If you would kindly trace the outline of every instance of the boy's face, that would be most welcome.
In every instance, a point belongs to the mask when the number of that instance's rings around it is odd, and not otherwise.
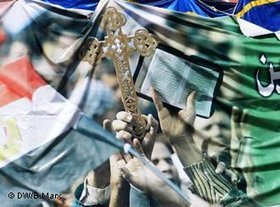
[[[176,183],[178,183],[179,179],[178,173],[176,167],[175,167],[171,158],[171,153],[168,149],[164,144],[159,142],[155,142],[154,148],[153,150],[151,159],[152,161],[155,165],[168,179],[172,180]]]

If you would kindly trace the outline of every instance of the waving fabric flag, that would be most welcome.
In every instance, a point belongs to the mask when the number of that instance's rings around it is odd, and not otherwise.
[[[211,17],[215,17],[224,16],[228,14],[232,14],[235,4],[227,2],[220,2],[205,0],[154,0],[150,1],[144,0],[133,0],[129,2],[136,2],[142,4],[164,8],[171,10],[182,12],[188,12],[203,16]],[[42,1],[62,6],[62,7],[66,8],[83,9],[93,11],[95,10],[98,4],[99,0],[92,1],[86,0],[73,1],[65,0],[61,1],[57,0],[42,0]]]
[[[236,18],[240,18],[252,23],[272,32],[276,32],[280,30],[280,26],[279,24],[280,18],[279,14],[280,6],[280,1],[278,0],[239,0],[236,7],[235,12]]]
[[[226,3],[215,4],[215,1],[211,1],[193,0],[175,0],[171,5],[167,7],[167,9],[184,12],[188,12],[197,14],[202,16],[211,17],[215,17],[224,16],[233,12],[234,4]],[[220,9],[218,11],[217,7],[218,8]]]
[[[85,111],[78,109],[82,99],[71,103],[70,98],[77,79],[81,82],[91,80],[84,75],[79,79],[80,61],[76,56],[79,46],[88,33],[90,33],[92,23],[90,18],[85,15],[61,9],[39,2],[19,0],[7,9],[2,16],[0,25],[1,37],[6,37],[0,46],[0,172],[0,196],[1,206],[9,207],[20,206],[39,206],[42,202],[54,203],[64,191],[68,190],[77,180],[83,178],[89,170],[94,169],[108,159],[110,155],[118,151],[118,147],[100,141],[100,139],[114,136],[103,130],[96,122],[87,121],[87,128],[93,128],[91,132],[86,134],[78,128],[83,123]],[[91,67],[83,64],[82,68],[86,69]],[[79,89],[80,95],[85,92]],[[59,87],[61,93],[57,92]]]
[[[275,205],[280,205],[279,199],[280,179],[276,175],[280,173],[280,161],[279,152],[280,136],[279,131],[280,115],[279,65],[280,59],[280,45],[278,39],[274,36],[258,38],[250,38],[243,35],[235,19],[231,17],[211,18],[205,18],[198,16],[168,11],[154,7],[114,0],[108,2],[107,8],[113,7],[128,19],[121,29],[129,36],[137,35],[137,31],[144,28],[155,35],[158,45],[151,57],[140,59],[137,65],[138,72],[133,73],[137,85],[143,84],[136,90],[140,93],[152,85],[162,92],[167,102],[170,98],[171,105],[179,99],[186,96],[190,90],[197,90],[197,107],[209,98],[206,94],[211,90],[218,90],[214,95],[214,106],[213,119],[198,118],[202,121],[216,122],[216,116],[222,116],[221,125],[230,127],[231,132],[224,136],[220,135],[217,139],[207,138],[207,143],[202,141],[207,146],[202,150],[209,150],[209,154],[223,159],[229,168],[239,171],[246,182],[244,192],[246,191],[248,196],[266,206]],[[224,155],[219,157],[219,148],[223,153],[228,153],[228,158]],[[148,90],[144,95],[149,95]],[[196,128],[199,131],[200,124]],[[181,89],[186,85],[186,89]]]
[[[71,129],[79,120],[81,116],[81,112],[77,107],[62,96],[53,88],[44,81],[35,71],[28,58],[24,57],[16,61],[7,65],[0,70],[1,101],[0,104],[0,132],[1,136],[0,151],[1,202],[7,206],[14,206],[17,202],[22,206],[37,206],[40,202],[44,201],[54,202],[56,198],[74,182],[89,170],[99,165],[118,149],[96,140],[96,137],[89,137]],[[106,145],[106,150],[100,150],[105,148]]]
[[[3,0],[5,1],[1,1],[0,4],[0,16],[16,1],[13,0]]]
[[[235,4],[226,2],[219,2],[203,0],[160,0],[152,1],[140,0],[135,1],[135,2],[148,5],[164,8],[171,10],[182,12],[187,12],[202,16],[211,17],[215,17],[224,16],[233,12],[233,7],[234,9]],[[215,7],[215,9],[212,8]]]
[[[169,6],[175,1],[173,0],[135,0],[130,2],[137,2],[137,3],[149,5],[163,8],[168,8],[168,6]]]
[[[1,44],[1,43],[5,41],[5,34],[0,31],[0,46]]]
[[[83,109],[87,100],[94,101],[94,97],[87,97],[90,93],[84,89],[91,77],[93,65],[81,60],[83,49],[90,50],[82,47],[88,37],[104,38],[104,31],[99,25],[106,9],[101,8],[92,15],[73,12],[36,1],[18,0],[7,10],[1,19],[0,29],[5,35],[5,40],[0,47],[1,93],[0,123],[1,147],[0,189],[0,198],[2,206],[33,206],[42,200],[10,200],[8,192],[36,192],[42,195],[48,193],[60,193],[71,185],[72,181],[103,161],[116,149],[107,144],[97,143],[93,137],[85,136],[73,129],[73,125],[80,115],[77,105],[86,113],[90,110]],[[153,83],[169,95],[173,101],[186,96],[190,90],[197,90],[197,107],[206,102],[212,103],[210,116],[200,117],[200,121],[215,122],[219,112],[223,112],[221,125],[231,127],[227,136],[220,135],[214,140],[210,137],[200,141],[207,146],[203,150],[225,162],[228,168],[238,171],[245,181],[247,195],[265,206],[280,206],[279,197],[280,179],[278,175],[280,171],[280,144],[279,125],[280,121],[279,56],[279,40],[273,36],[254,38],[246,37],[242,34],[239,26],[232,17],[208,18],[165,10],[144,5],[115,0],[103,2],[107,8],[112,7],[123,14],[122,20],[126,19],[122,32],[131,38],[144,28],[154,35],[159,44],[155,50],[151,52],[152,57],[142,57],[135,55],[136,59],[130,58],[135,67],[132,72],[137,82],[139,75],[145,75],[145,71],[152,76]],[[72,94],[82,94],[74,105]],[[53,117],[51,124],[47,121],[45,129],[39,124]],[[33,126],[39,127],[45,133],[38,133]],[[151,36],[143,39],[133,38],[140,43]],[[150,84],[144,77],[141,83]],[[14,70],[19,70],[12,76],[8,75]],[[121,39],[113,35],[118,44]],[[208,95],[208,91],[213,91],[213,97]],[[143,68],[147,69],[141,73],[136,73]],[[28,135],[34,132],[37,136]],[[70,112],[62,112],[71,108]],[[100,129],[101,134],[106,133]],[[52,125],[54,121],[58,124]]]
[[[65,8],[69,8],[82,9],[93,11],[95,10],[99,1],[100,0],[78,0],[74,1],[70,0],[42,0],[42,1],[54,4],[59,5]]]

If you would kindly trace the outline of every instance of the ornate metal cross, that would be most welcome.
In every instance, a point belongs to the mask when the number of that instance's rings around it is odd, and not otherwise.
[[[101,27],[105,29],[107,34],[104,41],[100,41],[95,38],[90,39],[81,51],[80,56],[83,60],[88,62],[92,65],[100,63],[102,58],[105,57],[111,58],[114,64],[115,69],[119,85],[120,85],[122,100],[125,110],[131,113],[133,117],[133,122],[132,120],[134,135],[140,138],[146,131],[147,120],[142,116],[138,106],[137,97],[134,84],[129,65],[129,56],[132,50],[135,49],[143,56],[149,56],[157,46],[157,42],[153,35],[148,33],[145,29],[140,29],[135,32],[134,36],[130,37],[123,33],[121,28],[126,22],[125,16],[113,7],[108,7],[106,10],[101,22]],[[129,43],[134,43],[132,48]]]

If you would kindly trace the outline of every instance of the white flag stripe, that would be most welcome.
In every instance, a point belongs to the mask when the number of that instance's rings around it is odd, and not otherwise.
[[[16,141],[20,147],[13,155],[8,157],[4,160],[0,160],[0,167],[2,167],[26,153],[52,140],[71,128],[80,117],[80,111],[77,106],[68,101],[53,88],[48,85],[46,85],[39,88],[33,93],[32,102],[25,98],[19,100],[0,108],[0,116],[4,119],[15,118],[21,139]]]

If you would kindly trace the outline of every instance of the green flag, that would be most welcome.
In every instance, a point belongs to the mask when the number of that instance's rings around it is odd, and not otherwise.
[[[229,17],[211,19],[187,14],[166,11],[156,8],[124,2],[111,1],[108,6],[113,6],[126,16],[127,22],[122,29],[129,35],[134,35],[139,28],[145,28],[154,34],[159,44],[152,57],[143,58],[138,62],[137,69],[141,68],[141,62],[146,62],[151,65],[155,64],[156,55],[166,53],[177,57],[186,64],[186,68],[190,67],[190,72],[193,76],[192,85],[185,84],[205,94],[198,94],[197,106],[205,100],[213,102],[211,107],[214,111],[208,116],[214,116],[220,108],[227,112],[231,129],[226,141],[221,144],[230,157],[228,167],[241,172],[246,182],[247,195],[265,205],[279,205],[280,174],[280,135],[279,131],[280,119],[280,89],[279,85],[280,75],[279,69],[280,57],[280,42],[274,35],[255,38],[246,37],[242,34],[236,19]],[[191,72],[192,69],[197,73],[209,69],[218,72],[217,84],[207,83],[207,76],[203,79]],[[177,69],[171,66],[169,70],[179,71],[178,64]],[[165,75],[166,82],[171,81],[170,76]],[[209,89],[214,91],[210,95],[206,93]],[[136,74],[136,88],[139,74]],[[218,145],[210,140],[209,144]],[[145,85],[145,79],[140,83]],[[184,90],[181,94],[186,95]],[[139,90],[143,89],[141,85]],[[211,87],[217,87],[212,90]],[[165,101],[169,103],[170,99]]]

